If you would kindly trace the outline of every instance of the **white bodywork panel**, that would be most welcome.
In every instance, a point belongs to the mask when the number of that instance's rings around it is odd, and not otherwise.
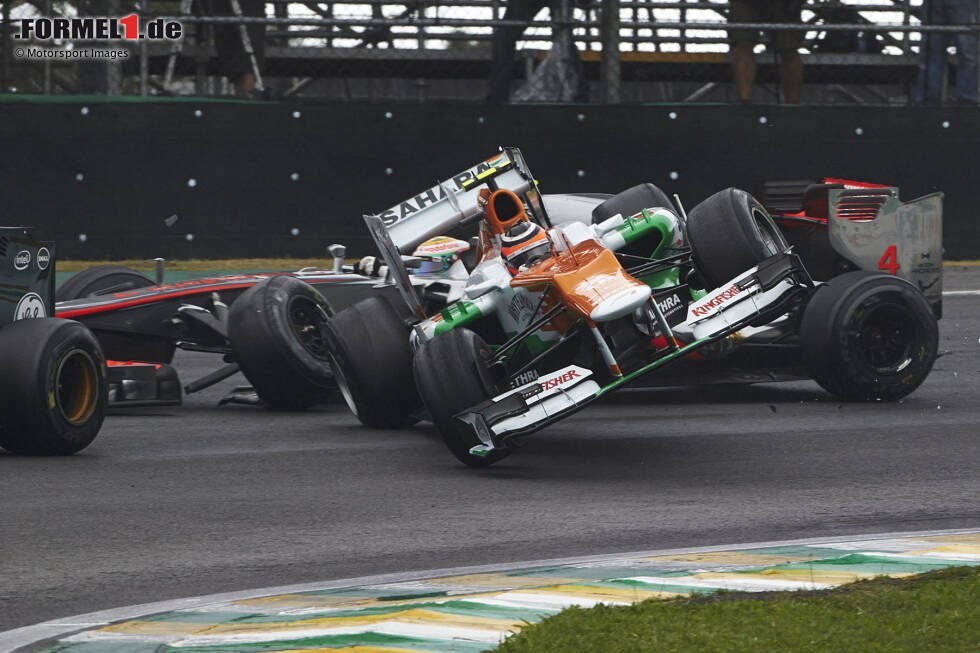
[[[543,203],[551,221],[556,225],[569,222],[576,222],[591,223],[593,210],[606,199],[613,196],[597,197],[572,194],[543,194]]]
[[[699,339],[714,336],[730,330],[736,325],[761,312],[779,300],[782,296],[796,288],[798,284],[791,278],[782,279],[772,288],[765,292],[753,276],[759,269],[754,267],[688,306],[687,324],[693,331],[695,338]]]
[[[530,408],[525,413],[504,419],[491,427],[494,434],[499,436],[531,426],[565,410],[572,408],[587,398],[593,396],[599,389],[599,385],[591,379],[592,371],[575,365],[570,365],[555,372],[548,374],[520,387],[494,398],[495,403],[513,394],[528,392],[539,385],[543,389],[537,394],[524,398]]]

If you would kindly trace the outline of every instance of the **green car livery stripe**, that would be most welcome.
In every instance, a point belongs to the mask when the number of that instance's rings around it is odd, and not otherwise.
[[[683,355],[690,353],[701,345],[706,343],[712,338],[706,337],[697,340],[681,348],[676,351],[661,358],[624,376],[601,388],[596,392],[595,396],[598,397],[638,377]]]
[[[480,318],[484,316],[475,303],[463,301],[459,301],[442,310],[439,314],[441,319],[436,323],[435,331],[435,335],[439,335]]]
[[[653,259],[663,256],[674,242],[677,224],[675,219],[670,215],[656,211],[645,209],[639,213],[625,220],[623,225],[616,228],[616,232],[622,237],[626,244],[637,242],[649,239],[651,246],[656,238],[656,243],[649,252],[644,251],[643,255]],[[660,288],[679,283],[679,271],[677,267],[642,276],[638,280],[654,288]]]
[[[659,232],[660,240],[650,254],[650,258],[656,258],[662,248],[673,240],[675,220],[667,215],[656,211],[645,209],[639,213],[625,220],[623,225],[615,229],[620,234],[626,243],[632,243],[648,237],[654,232]]]

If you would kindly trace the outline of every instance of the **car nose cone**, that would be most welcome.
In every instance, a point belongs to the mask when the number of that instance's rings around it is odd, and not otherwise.
[[[631,313],[644,304],[651,295],[651,287],[635,285],[622,290],[603,300],[591,311],[590,318],[595,322],[603,322],[613,320]]]

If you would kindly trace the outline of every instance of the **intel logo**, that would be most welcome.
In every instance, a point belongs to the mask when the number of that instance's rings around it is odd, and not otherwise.
[[[23,250],[18,252],[14,259],[14,266],[16,270],[22,270],[26,269],[29,265],[31,261],[31,254],[28,250]]]

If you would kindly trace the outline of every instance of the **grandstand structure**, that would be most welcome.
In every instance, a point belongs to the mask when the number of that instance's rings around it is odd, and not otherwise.
[[[483,102],[492,61],[491,46],[495,24],[500,26],[507,0],[362,0],[355,2],[267,0],[264,18],[201,15],[194,0],[139,0],[135,5],[117,0],[0,0],[3,18],[0,83],[5,93],[38,94],[90,94],[164,96],[223,96],[231,92],[221,75],[211,33],[218,23],[265,23],[265,63],[259,72],[268,98],[321,98],[338,101]],[[515,88],[528,79],[561,39],[574,41],[590,88],[591,103],[734,102],[728,35],[728,0],[555,0],[551,10],[542,11],[526,29],[514,69]],[[807,0],[801,25],[781,27],[806,32],[803,55],[805,69],[804,103],[904,105],[911,102],[919,64],[923,29],[949,33],[978,30],[978,26],[923,26],[920,17],[923,0]],[[143,21],[162,16],[182,22],[185,36],[178,42],[137,42],[126,61],[79,62],[63,60],[30,61],[14,56],[18,19],[33,16],[122,16],[135,10]],[[757,47],[759,102],[778,102],[778,55],[763,42]],[[73,48],[73,42],[38,43],[48,48]]]

